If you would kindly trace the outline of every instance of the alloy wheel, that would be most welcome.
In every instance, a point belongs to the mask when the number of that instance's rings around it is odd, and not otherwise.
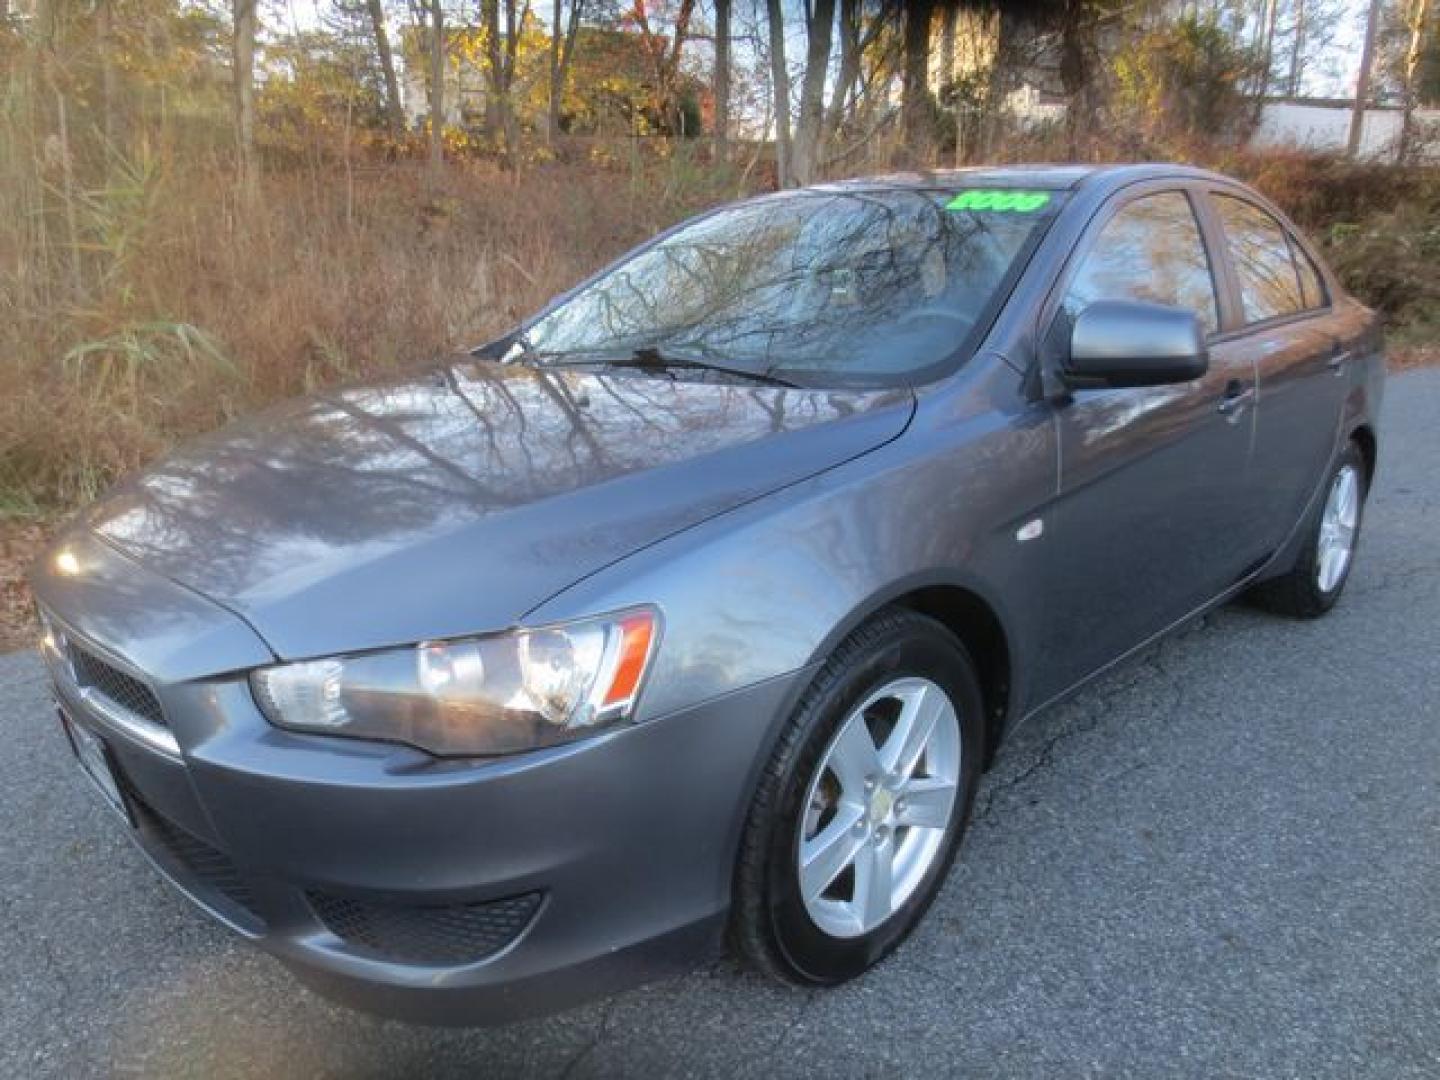
[[[1322,513],[1316,565],[1317,583],[1323,593],[1333,592],[1342,580],[1351,560],[1358,526],[1360,503],[1360,483],[1358,471],[1354,465],[1346,464],[1337,473],[1333,481]]]
[[[953,702],[941,687],[928,679],[904,676],[879,688],[846,716],[827,747],[809,787],[802,814],[797,855],[800,890],[807,913],[819,928],[834,937],[853,938],[869,933],[889,919],[908,900],[942,851],[959,791],[962,749],[959,719]]]

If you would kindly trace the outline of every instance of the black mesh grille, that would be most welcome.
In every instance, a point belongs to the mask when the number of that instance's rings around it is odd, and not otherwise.
[[[315,913],[329,930],[347,942],[390,959],[425,964],[457,964],[477,961],[498,951],[515,939],[529,924],[541,902],[539,892],[496,901],[462,905],[416,906],[379,903],[316,892],[306,894]]]
[[[91,690],[124,709],[156,725],[164,726],[165,722],[160,703],[152,691],[142,682],[71,641],[68,646],[68,658],[78,686]]]
[[[253,891],[229,857],[171,821],[149,806],[127,778],[121,777],[122,786],[140,832],[151,843],[161,848],[187,873],[191,880],[178,882],[184,887],[198,886],[209,894],[203,898],[211,902],[218,896],[224,902],[214,905],[239,922],[253,926],[263,925],[256,912]]]

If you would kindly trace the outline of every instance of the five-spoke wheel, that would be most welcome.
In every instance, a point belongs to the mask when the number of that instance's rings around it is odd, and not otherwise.
[[[1339,598],[1351,569],[1362,523],[1369,471],[1364,453],[1356,442],[1350,442],[1339,454],[1327,481],[1324,497],[1303,535],[1303,543],[1286,571],[1257,585],[1251,595],[1260,605],[1278,613],[1302,617],[1316,617],[1329,611]]]
[[[886,683],[850,712],[827,748],[809,788],[798,847],[798,876],[806,909],[819,927],[839,938],[867,934],[893,915],[910,897],[942,847],[957,794],[962,754],[959,723],[954,705],[941,687],[925,678],[905,677]]]
[[[763,776],[749,814],[738,865],[732,934],[741,951],[760,968],[793,982],[830,983],[853,977],[883,958],[905,938],[938,892],[967,820],[983,755],[984,707],[975,671],[961,642],[941,624],[914,611],[884,611],[854,633],[835,650],[800,701]]]
[[[1359,470],[1354,464],[1346,463],[1341,466],[1334,476],[1322,514],[1319,539],[1317,566],[1317,584],[1323,592],[1332,592],[1343,578],[1349,566],[1359,524],[1361,479]]]

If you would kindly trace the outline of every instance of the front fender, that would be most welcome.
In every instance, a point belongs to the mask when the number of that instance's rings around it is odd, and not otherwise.
[[[870,614],[905,593],[934,584],[958,585],[986,600],[999,619],[1012,646],[1012,670],[1024,667],[1026,643],[1043,614],[1023,562],[1041,555],[1016,544],[1015,523],[1029,520],[1053,501],[1056,462],[1051,422],[1043,410],[997,409],[983,387],[957,407],[957,395],[935,395],[923,403],[906,434],[860,458],[726,513],[625,558],[540,605],[522,620],[530,625],[570,619],[642,603],[658,604],[664,614],[664,635],[636,717],[647,720],[813,664]]]

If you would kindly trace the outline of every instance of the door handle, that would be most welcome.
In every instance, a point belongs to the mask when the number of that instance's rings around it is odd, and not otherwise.
[[[1247,386],[1237,379],[1228,382],[1224,394],[1217,407],[1218,412],[1225,415],[1235,414],[1255,397],[1255,388],[1253,384]]]
[[[1326,367],[1336,375],[1343,374],[1344,365],[1352,356],[1351,351],[1337,345],[1326,361]]]

